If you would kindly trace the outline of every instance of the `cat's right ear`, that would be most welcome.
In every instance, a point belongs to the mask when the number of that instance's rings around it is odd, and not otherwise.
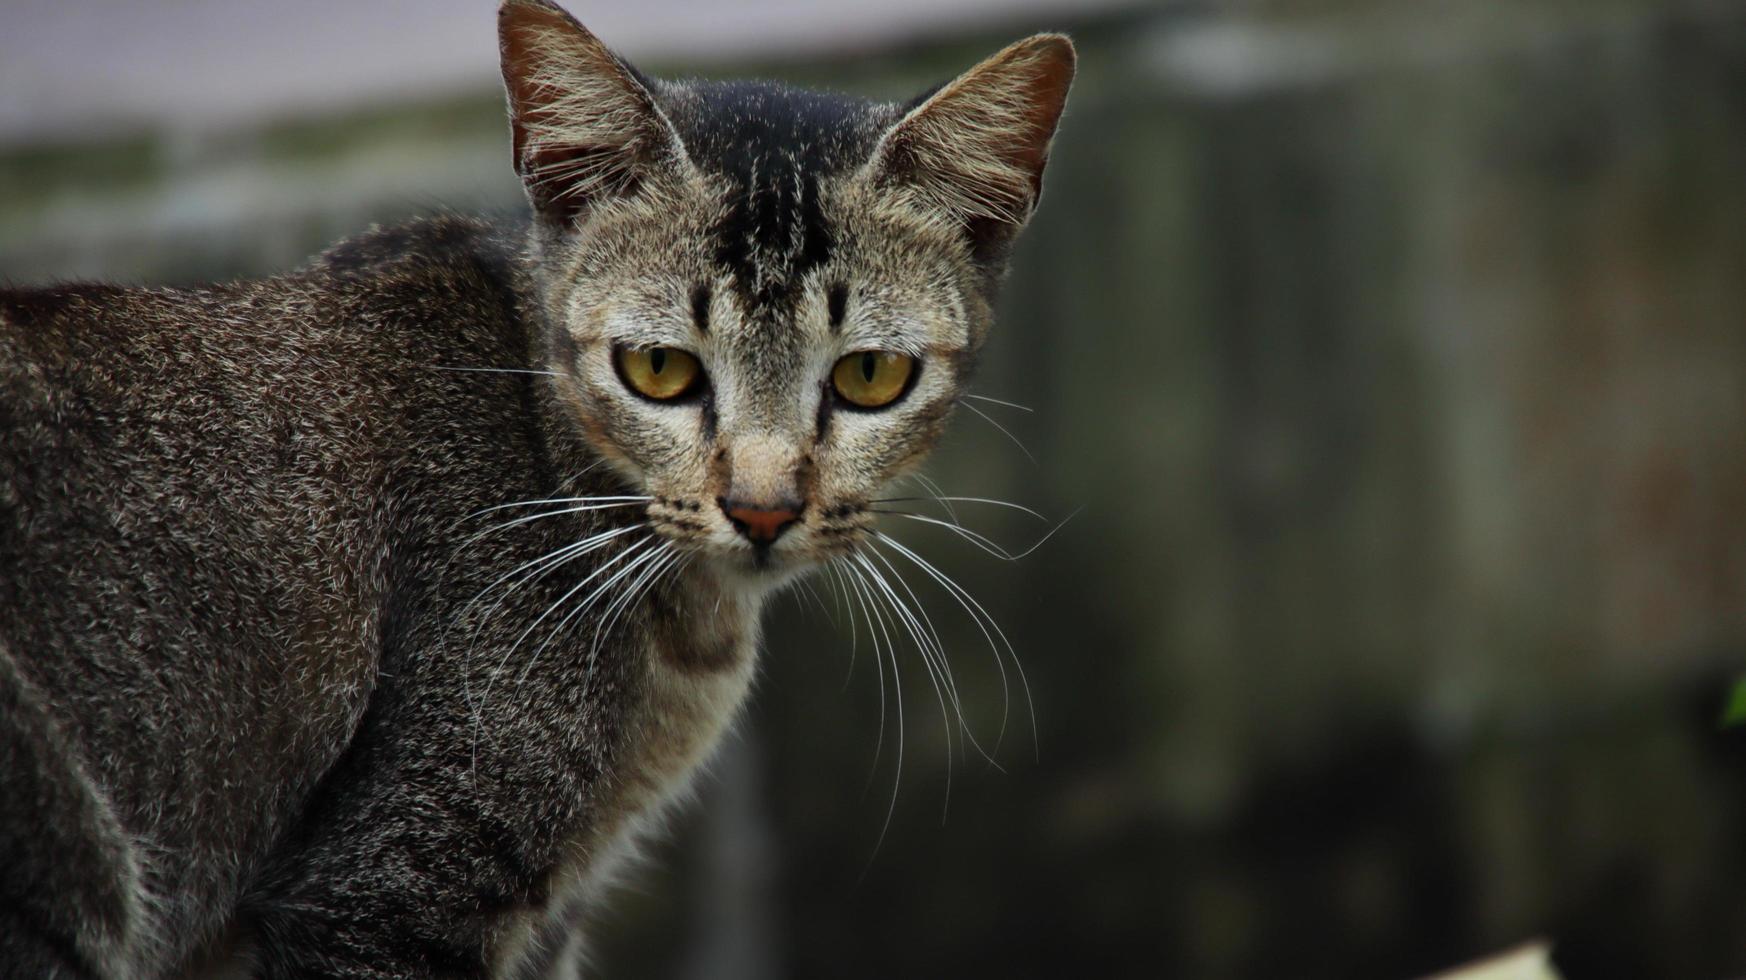
[[[659,168],[682,167],[685,151],[639,74],[564,10],[543,0],[505,0],[499,11],[500,62],[508,98],[515,164],[537,216],[561,228],[572,228],[601,200],[633,193]]]
[[[906,189],[928,210],[950,216],[962,224],[977,259],[997,265],[1037,204],[1050,147],[1076,68],[1076,52],[1070,40],[1061,34],[1040,34],[1015,43],[914,104],[884,136],[873,153],[873,172],[879,185]]]

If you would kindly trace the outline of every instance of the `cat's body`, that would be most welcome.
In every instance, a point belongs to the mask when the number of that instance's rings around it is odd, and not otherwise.
[[[155,977],[221,964],[258,976],[516,976],[574,970],[565,925],[634,837],[674,798],[731,721],[751,682],[763,596],[807,565],[852,552],[868,532],[870,495],[931,445],[987,326],[989,293],[1010,238],[976,222],[1019,226],[1023,214],[943,219],[873,196],[879,153],[921,169],[932,135],[900,126],[921,110],[802,97],[777,88],[650,88],[553,7],[517,0],[505,5],[505,59],[517,148],[537,214],[529,230],[445,217],[371,233],[284,277],[193,291],[84,286],[0,294],[0,976]],[[537,130],[578,86],[600,118],[567,128],[556,158]],[[1046,151],[1065,77],[1035,129]],[[677,394],[661,386],[684,364],[698,365]],[[767,109],[750,131],[721,119]],[[878,374],[903,369],[901,391]]]
[[[631,515],[606,509],[533,521],[465,543],[498,520],[468,516],[500,503],[587,494],[573,479],[597,459],[548,403],[539,375],[437,371],[438,366],[523,367],[534,357],[508,246],[474,222],[446,218],[369,236],[295,276],[203,291],[123,291],[97,287],[0,296],[0,390],[5,391],[0,482],[13,495],[0,534],[0,602],[8,684],[7,737],[96,747],[55,790],[87,801],[107,850],[132,868],[147,902],[103,894],[77,914],[122,944],[153,935],[167,970],[239,909],[248,928],[321,934],[323,947],[363,941],[432,956],[425,943],[510,950],[570,867],[606,851],[633,815],[673,792],[731,715],[749,680],[757,620],[753,596],[719,596],[698,569],[627,613],[637,624],[605,644],[555,643],[521,683],[495,669],[517,636],[573,583],[551,575],[516,591],[487,618],[466,603],[504,572]],[[3,884],[52,896],[70,884],[102,881],[102,867],[68,866],[69,851],[49,845],[69,811],[44,807],[24,771],[7,774],[12,827],[37,822],[39,833],[14,834]],[[466,892],[407,893],[419,880],[397,875],[383,901],[416,903],[421,934],[370,935],[372,894],[320,894],[316,881],[368,881],[374,865],[408,859],[408,842],[469,869]],[[452,789],[438,813],[411,805],[412,787]],[[28,915],[30,895],[7,894],[15,914]],[[696,625],[686,630],[647,628],[662,617]]]

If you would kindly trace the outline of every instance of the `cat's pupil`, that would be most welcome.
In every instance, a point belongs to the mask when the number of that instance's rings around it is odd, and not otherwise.
[[[650,364],[652,373],[656,374],[660,374],[663,370],[666,359],[666,354],[664,349],[657,348],[650,352]]]
[[[875,354],[869,352],[863,354],[861,367],[864,378],[866,382],[871,383],[874,378],[877,362]]]

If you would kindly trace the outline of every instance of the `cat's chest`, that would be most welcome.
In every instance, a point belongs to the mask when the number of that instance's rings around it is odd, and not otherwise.
[[[592,903],[670,806],[687,794],[695,776],[731,726],[746,697],[754,673],[758,640],[758,600],[699,604],[647,620],[635,644],[634,694],[625,708],[609,770],[596,787],[586,826],[578,827],[560,848],[564,856],[546,881],[544,906],[516,913],[505,927],[496,960],[499,976],[545,976],[551,971],[540,966],[555,942],[575,929],[574,912]]]
[[[629,707],[613,788],[604,802],[602,817],[622,823],[646,816],[685,791],[695,770],[706,760],[735,718],[748,691],[754,668],[758,635],[755,615],[696,625],[692,636],[682,629],[656,630],[644,640],[640,690]]]

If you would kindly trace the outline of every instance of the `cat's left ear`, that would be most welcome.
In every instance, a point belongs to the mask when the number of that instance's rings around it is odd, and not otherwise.
[[[508,97],[515,165],[537,214],[557,227],[572,227],[603,200],[636,192],[649,177],[677,173],[686,160],[683,146],[640,75],[565,11],[545,0],[504,0],[499,10],[501,67]]]
[[[999,261],[1036,206],[1051,143],[1076,69],[1076,52],[1069,38],[1059,34],[1039,34],[1015,43],[920,101],[887,132],[876,148],[872,162],[874,180],[883,185],[907,188],[917,194],[923,207],[948,213],[963,224],[979,260]]]

